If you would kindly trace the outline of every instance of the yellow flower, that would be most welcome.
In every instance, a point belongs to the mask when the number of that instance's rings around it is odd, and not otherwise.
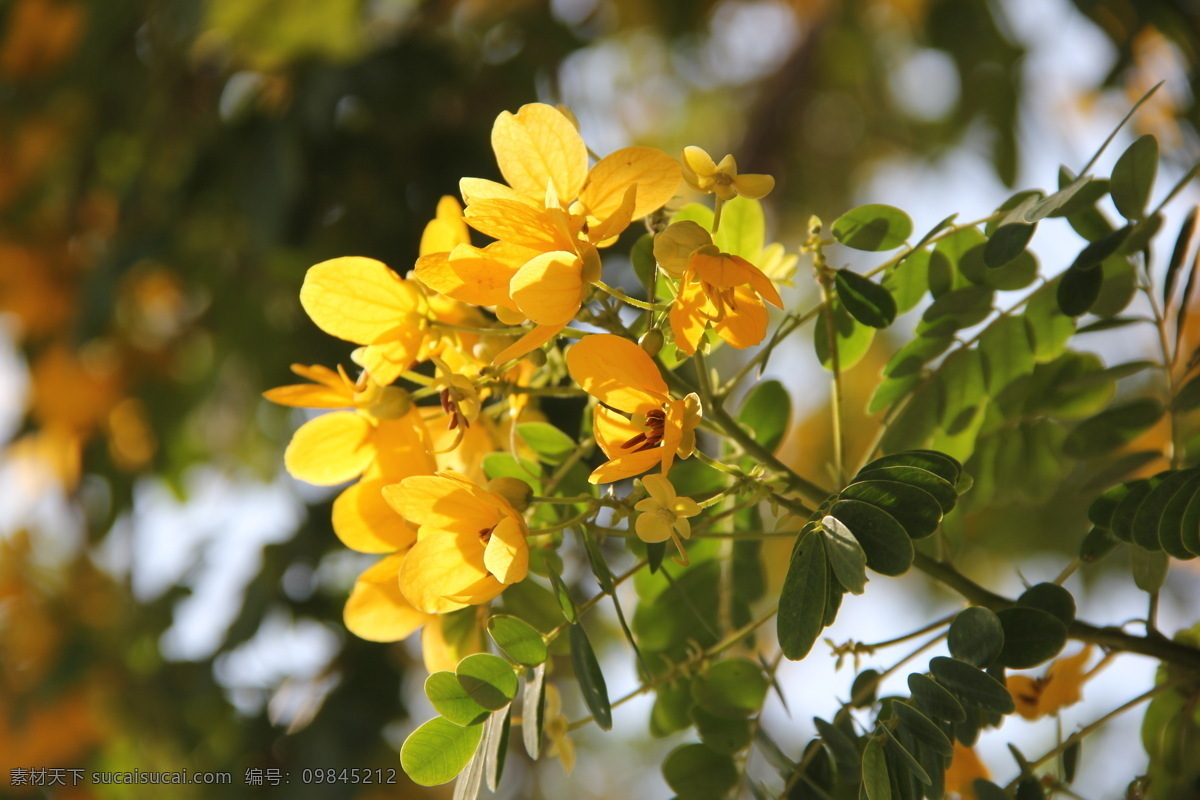
[[[653,360],[633,342],[611,334],[599,334],[585,337],[568,351],[566,358],[569,371],[575,381],[599,402],[594,408],[594,432],[597,442],[610,460],[593,471],[588,480],[593,483],[606,483],[636,476],[659,464],[665,476],[676,457],[688,458],[695,448],[695,429],[702,417],[699,397],[693,393],[682,399],[670,398],[668,388]]]
[[[415,609],[428,613],[441,613],[486,602],[498,596],[507,586],[524,579],[527,573],[529,553],[527,541],[528,529],[521,515],[502,497],[478,486],[459,474],[447,471],[432,475],[408,477],[396,484],[384,488],[383,495],[388,504],[417,529],[417,541],[405,557],[399,571],[399,589]]]
[[[689,146],[683,150],[683,178],[692,188],[704,193],[714,193],[722,201],[727,201],[738,195],[751,199],[759,199],[771,192],[775,183],[773,176],[762,174],[738,174],[736,162],[732,155],[726,155],[719,163],[715,163],[706,151],[696,146]]]
[[[688,562],[681,539],[690,539],[691,527],[688,518],[698,515],[701,510],[699,505],[689,497],[678,497],[673,485],[665,475],[647,475],[640,479],[650,496],[638,502],[634,508],[640,513],[635,522],[635,531],[641,540],[648,543],[664,542],[670,537],[678,550],[683,564]]]
[[[547,756],[559,758],[565,771],[568,775],[572,772],[575,761],[575,751],[574,744],[568,735],[569,723],[561,710],[561,700],[556,687],[552,684],[546,684],[545,707],[543,717],[543,730],[551,742],[547,752]]]
[[[1061,709],[1080,702],[1083,683],[1101,667],[1103,661],[1088,673],[1085,669],[1093,648],[1089,645],[1073,656],[1056,660],[1051,663],[1044,676],[1035,678],[1024,675],[1010,675],[1006,677],[1006,685],[1016,704],[1017,713],[1030,720],[1057,713]]]
[[[766,335],[768,316],[763,299],[782,309],[782,301],[772,282],[751,263],[738,256],[717,252],[715,247],[703,247],[691,254],[669,317],[677,346],[688,355],[693,354],[706,329],[711,325],[718,335],[733,347],[743,349],[760,343]]]
[[[945,789],[947,796],[957,797],[963,800],[974,800],[976,796],[973,785],[976,779],[990,779],[990,773],[981,761],[973,748],[965,746],[955,741],[953,758],[945,774]]]

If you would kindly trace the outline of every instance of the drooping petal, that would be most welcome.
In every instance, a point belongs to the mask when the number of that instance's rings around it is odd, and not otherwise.
[[[753,265],[749,265],[750,269],[747,276],[747,283],[753,290],[765,300],[778,308],[783,309],[782,300],[773,282],[764,272]]]
[[[712,326],[727,343],[736,348],[743,349],[759,344],[765,338],[769,320],[766,308],[758,296],[746,286],[740,286],[734,291],[736,308],[727,308],[725,315]]]
[[[349,549],[370,553],[385,553],[406,550],[416,542],[416,530],[401,517],[387,504],[382,495],[383,487],[392,483],[391,479],[363,480],[349,487],[334,501],[332,511],[332,523],[335,534]]]
[[[434,252],[421,255],[416,262],[412,275],[430,289],[443,295],[452,296],[465,285],[465,281],[459,276],[450,263],[449,252]]]
[[[741,174],[733,178],[733,186],[738,195],[751,199],[759,199],[770,193],[775,185],[775,180],[771,175],[761,174]]]
[[[676,498],[676,492],[673,485],[665,475],[647,475],[642,478],[642,483],[653,500],[657,505],[670,509]]]
[[[546,193],[547,185],[551,183],[559,198],[568,201],[577,197],[587,175],[587,152],[585,144],[572,123],[554,107],[545,104],[535,103],[522,106],[515,115],[506,111],[498,116],[492,130],[492,144],[500,170],[507,182],[517,191],[531,198],[540,199]]]
[[[656,511],[642,512],[635,520],[635,531],[641,540],[648,543],[653,543],[665,541],[670,538],[672,530],[672,521]]]
[[[589,172],[580,199],[589,214],[602,219],[608,216],[619,207],[629,186],[637,185],[637,201],[632,212],[632,219],[638,219],[660,208],[675,196],[682,181],[681,167],[678,161],[656,148],[635,146],[620,149],[604,157]]]
[[[615,242],[617,237],[628,227],[633,218],[635,208],[638,189],[637,185],[630,185],[627,190],[620,205],[606,217],[588,231],[588,239],[598,247],[607,246]]]
[[[353,406],[353,398],[345,393],[326,386],[314,384],[294,384],[274,388],[262,393],[264,398],[280,405],[305,408],[347,408]]]
[[[522,580],[527,576],[529,552],[524,525],[514,517],[505,516],[492,531],[484,553],[484,564],[488,571],[503,584],[512,584]]]
[[[589,477],[589,482],[595,484],[608,483],[637,476],[659,464],[661,460],[661,446],[646,450],[632,453],[612,459],[596,468]]]
[[[351,411],[336,411],[309,420],[297,430],[285,451],[284,459],[287,470],[295,478],[319,485],[336,485],[353,479],[363,472],[374,456],[374,449],[370,446],[374,428],[363,416]]]
[[[352,589],[344,609],[344,621],[347,628],[356,635],[366,640],[382,642],[397,641],[405,638],[418,628],[437,619],[434,615],[421,612],[412,606],[400,590],[398,576],[405,556],[400,554],[385,558],[361,574]]]
[[[486,577],[464,588],[456,594],[446,597],[448,601],[470,605],[476,605],[488,602],[501,594],[506,587],[489,574]]]
[[[506,185],[490,180],[464,177],[460,179],[459,188],[464,201],[468,205],[479,201],[491,199],[500,199],[513,200],[536,206],[535,202]]]
[[[506,362],[523,356],[540,347],[555,337],[566,326],[565,325],[539,325],[524,335],[511,345],[498,353],[492,360],[492,364],[502,364]]]
[[[580,308],[584,285],[581,274],[582,263],[573,252],[556,251],[543,254],[531,260],[512,276],[509,290],[519,309],[535,323],[545,325],[565,325],[572,320]]]
[[[567,351],[566,359],[569,371],[575,381],[588,393],[606,405],[630,413],[645,412],[659,407],[667,398],[669,390],[652,358],[634,342],[612,334],[597,334],[585,337]]]
[[[497,583],[483,565],[483,547],[478,532],[454,533],[440,532],[420,539],[408,553],[400,570],[399,583],[402,592],[416,609],[430,613],[443,613],[461,608],[468,603],[447,599],[460,595],[485,580]]]
[[[330,335],[360,344],[367,344],[393,328],[407,313],[416,309],[420,301],[419,289],[404,281],[384,264],[373,259],[361,257],[342,257],[319,263],[308,270],[300,294],[301,303],[316,325]]]
[[[469,481],[449,473],[438,475],[423,475],[407,477],[398,483],[385,487],[382,492],[386,502],[402,516],[420,528],[419,535],[422,541],[432,535],[440,536],[441,531],[477,535],[480,530],[489,529],[498,523],[500,515],[495,505],[487,501],[484,490]]]
[[[703,337],[709,321],[703,312],[708,303],[708,299],[693,271],[689,270],[684,276],[677,296],[669,313],[669,320],[677,347],[688,355],[693,355],[700,341]]]
[[[467,227],[463,220],[462,207],[453,196],[443,196],[438,203],[435,218],[426,225],[421,238],[419,248],[419,255],[423,256],[431,253],[451,251],[458,244],[469,243],[469,235]]]

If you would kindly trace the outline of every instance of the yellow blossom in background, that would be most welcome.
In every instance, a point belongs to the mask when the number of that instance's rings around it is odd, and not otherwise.
[[[586,392],[600,402],[594,407],[594,431],[597,442],[610,460],[593,471],[589,478],[591,483],[607,483],[636,476],[659,464],[665,476],[676,457],[688,458],[695,448],[695,429],[702,417],[699,397],[693,393],[682,399],[670,398],[668,388],[652,358],[633,342],[612,334],[598,334],[585,337],[567,352],[566,360],[571,376]]]
[[[573,771],[575,760],[575,746],[569,735],[569,722],[562,712],[561,698],[554,684],[546,684],[543,730],[550,742],[546,755],[552,757],[557,757],[568,775]]]
[[[638,502],[634,509],[640,513],[635,522],[635,531],[641,540],[648,543],[662,542],[671,539],[680,553],[680,557],[686,564],[687,558],[681,539],[690,539],[691,533],[689,518],[701,513],[701,507],[689,497],[678,497],[674,486],[665,475],[647,475],[640,480],[650,496]]]
[[[457,473],[445,471],[436,475],[410,477],[382,490],[388,504],[417,529],[417,542],[407,554],[399,571],[399,588],[415,609],[429,613],[442,613],[489,601],[499,595],[505,587],[524,579],[528,569],[529,551],[527,541],[528,529],[522,516],[500,495],[487,491]]]
[[[764,300],[782,309],[782,300],[770,279],[751,263],[738,256],[717,252],[715,248],[702,248],[691,255],[669,318],[677,346],[686,354],[693,355],[706,329],[710,327],[731,346],[742,349],[759,344],[765,337],[769,319]]]
[[[727,155],[717,164],[705,150],[695,146],[689,146],[683,150],[683,178],[693,188],[703,193],[713,193],[722,201],[727,201],[738,195],[751,199],[759,199],[770,193],[776,184],[772,176],[763,174],[739,174],[736,162],[732,155]]]
[[[1035,678],[1024,675],[1006,675],[1006,685],[1016,704],[1017,713],[1026,719],[1033,720],[1053,714],[1080,701],[1083,683],[1093,675],[1100,665],[1088,672],[1086,666],[1091,657],[1093,648],[1089,645],[1075,655],[1053,661],[1043,676]]]
[[[991,775],[974,750],[956,741],[953,746],[954,750],[953,758],[945,774],[945,790],[948,797],[956,797],[962,800],[975,800],[976,796],[973,785],[976,779],[990,779]]]

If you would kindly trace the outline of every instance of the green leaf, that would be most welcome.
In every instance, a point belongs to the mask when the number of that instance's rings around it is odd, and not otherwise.
[[[1172,401],[1171,407],[1174,411],[1183,412],[1192,410],[1200,406],[1200,376],[1196,376],[1179,388]]]
[[[888,467],[864,469],[855,476],[853,483],[864,481],[881,481],[896,482],[920,488],[934,497],[944,515],[953,509],[957,502],[958,494],[953,484],[942,477],[920,467],[896,465]]]
[[[950,627],[948,634],[948,645],[951,655],[955,658],[980,668],[987,668],[1000,654],[1006,642],[1003,627],[996,613],[982,606],[971,606],[957,614]]]
[[[611,707],[604,678],[600,666],[582,625],[573,622],[569,627],[572,663],[585,703],[595,719],[597,725],[603,730],[611,730],[612,726]]]
[[[875,329],[858,323],[846,310],[840,302],[834,302],[835,327],[840,369],[844,371],[854,367],[866,354],[875,336]],[[813,333],[815,349],[818,359],[824,368],[832,370],[833,366],[831,350],[829,344],[829,334],[827,322],[827,308],[822,308],[818,315]]]
[[[981,355],[985,383],[988,393],[994,397],[1015,381],[1032,373],[1035,363],[1029,327],[1022,316],[1006,316],[998,319],[986,328],[980,336],[978,348]]]
[[[703,744],[715,752],[724,755],[733,756],[748,747],[753,738],[753,734],[750,720],[742,718],[732,719],[711,714],[703,708],[696,706],[691,708],[691,719]]]
[[[1082,315],[1092,308],[1100,294],[1103,283],[1103,274],[1100,270],[1090,269],[1068,269],[1060,278],[1057,289],[1057,297],[1058,305],[1064,315],[1075,317]]]
[[[1097,240],[1089,243],[1077,256],[1071,265],[1068,271],[1089,271],[1100,265],[1119,250],[1132,230],[1132,226],[1126,226],[1112,232]]]
[[[1200,495],[1200,474],[1195,470],[1190,470],[1185,473],[1188,477],[1166,504],[1159,519],[1158,527],[1159,541],[1164,551],[1170,556],[1184,560],[1200,555]]]
[[[868,463],[859,474],[876,470],[899,466],[916,467],[932,473],[954,486],[958,483],[962,474],[962,464],[947,454],[932,450],[909,450],[883,456]]]
[[[500,649],[515,662],[528,666],[536,666],[544,662],[548,656],[547,646],[540,632],[523,620],[507,615],[494,615],[488,621],[487,625],[489,633]]]
[[[1159,157],[1159,150],[1156,138],[1150,134],[1145,134],[1133,142],[1116,162],[1110,181],[1110,192],[1117,210],[1128,220],[1142,219],[1156,176]]]
[[[935,325],[951,323],[957,328],[970,327],[982,321],[992,312],[994,291],[986,286],[972,285],[963,288],[951,290],[940,296],[926,308],[922,316],[922,325]],[[922,326],[918,326],[919,333]]]
[[[1024,220],[1031,223],[1052,215],[1064,208],[1078,193],[1092,182],[1092,177],[1082,174],[1057,192],[1031,205],[1025,212]]]
[[[446,783],[454,779],[468,764],[475,752],[483,734],[483,725],[460,726],[442,717],[437,717],[423,724],[408,737],[401,748],[401,764],[405,772],[415,783],[425,786],[432,786]]]
[[[915,307],[921,300],[929,287],[929,273],[931,254],[928,250],[917,250],[907,256],[885,274],[881,284],[892,294],[898,312],[905,312]]]
[[[790,660],[800,660],[808,654],[822,629],[825,614],[827,573],[829,568],[822,537],[813,533],[803,535],[794,547],[789,568],[781,591],[777,621],[778,638],[782,652]]]
[[[958,698],[964,705],[999,714],[1009,714],[1015,712],[1015,705],[1011,696],[1004,685],[988,674],[962,661],[945,657],[934,657],[930,663],[930,669],[935,679]]]
[[[826,538],[826,550],[834,576],[844,589],[856,595],[863,594],[867,580],[865,573],[866,565],[866,556],[862,547],[844,524],[834,517],[827,515],[820,521]]]
[[[551,464],[561,464],[579,448],[579,444],[557,428],[547,423],[541,422],[528,422],[517,424],[517,432],[521,439],[545,462]]]
[[[1006,220],[996,230],[989,239],[983,251],[983,261],[988,268],[996,269],[1009,263],[1024,252],[1036,229],[1036,224],[1020,221],[1010,221]],[[1026,215],[1022,207],[1014,210],[1022,219]]]
[[[656,263],[653,252],[653,233],[644,233],[635,243],[630,252],[630,260],[635,273],[649,297],[655,288],[654,284],[656,272]]]
[[[1168,472],[1156,477],[1160,478],[1138,507],[1132,521],[1131,536],[1134,543],[1148,550],[1159,550],[1168,545],[1174,550],[1183,554],[1177,557],[1186,558],[1190,556],[1182,542],[1182,531],[1178,528],[1168,532],[1163,530],[1162,522],[1165,510],[1174,497],[1198,472],[1189,470]],[[1176,507],[1181,523],[1183,509]],[[1168,554],[1175,555],[1168,550]]]
[[[1110,530],[1118,538],[1127,542],[1132,542],[1133,521],[1141,504],[1158,482],[1156,475],[1155,479],[1143,479],[1129,482],[1127,486],[1128,490],[1121,498],[1112,513]]]
[[[914,556],[912,541],[901,524],[880,507],[856,500],[839,500],[829,512],[848,528],[865,552],[868,567],[883,575],[895,576],[903,574],[911,566]]]
[[[913,699],[931,717],[952,722],[966,721],[966,713],[960,703],[952,694],[931,678],[921,673],[911,673],[907,680],[909,689]]]
[[[873,505],[886,512],[900,524],[908,535],[917,540],[933,533],[941,522],[942,512],[938,500],[928,492],[918,486],[889,480],[867,480],[854,482],[841,491],[839,497],[843,500],[855,500]]]
[[[860,755],[854,739],[846,732],[823,719],[816,717],[813,721],[816,729],[821,738],[832,753],[837,769],[840,778],[849,782],[857,780],[861,768]]]
[[[865,277],[846,269],[840,269],[835,274],[835,284],[838,297],[848,312],[860,323],[878,329],[886,328],[894,322],[897,312],[897,305],[890,292],[884,287]]]
[[[762,205],[759,201],[739,196],[723,203],[720,226],[713,238],[715,245],[723,252],[739,256],[756,265],[758,264],[765,242],[766,225]]]
[[[882,741],[876,737],[872,737],[868,741],[863,752],[861,769],[862,777],[862,790],[868,800],[891,800],[891,782],[884,753]]]
[[[885,376],[896,378],[918,374],[927,363],[943,353],[954,341],[954,329],[951,325],[944,335],[939,332],[927,332],[904,345],[895,353],[883,370]]]
[[[502,477],[513,477],[524,481],[532,486],[536,492],[540,484],[541,469],[537,463],[523,458],[518,461],[512,454],[505,452],[493,452],[483,456],[482,465],[486,476],[490,479]]]
[[[928,746],[935,752],[945,757],[952,757],[954,753],[953,745],[940,726],[935,723],[915,708],[903,702],[896,702],[891,707],[902,725],[908,729],[915,739]]]
[[[700,203],[693,202],[687,204],[674,213],[671,218],[672,223],[687,221],[695,222],[707,231],[711,233],[714,215],[712,209]]]
[[[511,727],[511,705],[492,715],[485,725],[482,747],[484,755],[484,773],[489,790],[495,792],[502,776],[507,754],[507,748]]]
[[[922,766],[920,762],[913,754],[911,749],[917,749],[917,743],[911,741],[907,731],[902,728],[896,731],[883,725],[881,729],[886,739],[885,749],[890,753],[889,770],[895,779],[899,781],[910,778],[909,787],[914,800],[922,793],[920,789],[911,786],[911,778],[926,786],[931,786],[932,779]],[[901,736],[909,740],[907,747],[901,740]],[[896,761],[903,762],[906,768],[900,766]],[[901,796],[905,796],[902,789]]]
[[[1074,598],[1068,590],[1054,583],[1043,582],[1030,587],[1017,598],[1017,605],[1040,609],[1058,618],[1064,625],[1069,626],[1075,621],[1076,611],[1076,604]]]
[[[691,713],[694,705],[691,695],[690,680],[682,679],[672,683],[660,684],[656,690],[656,694],[650,717],[650,733],[657,738],[663,738],[693,725]]]
[[[755,440],[767,450],[772,452],[778,446],[788,429],[791,413],[791,398],[783,384],[776,380],[766,380],[756,384],[746,396],[737,414],[737,420],[742,426],[751,430]]]
[[[1200,213],[1200,206],[1193,206],[1186,216],[1176,240],[1164,279],[1162,290],[1162,300],[1164,307],[1169,307],[1173,298],[1175,286],[1178,278],[1179,272],[1187,258],[1196,226],[1197,218]]]
[[[499,656],[483,653],[478,653],[466,657],[457,665],[455,673],[459,682],[468,695],[482,707],[491,710],[499,710],[512,701],[518,687],[518,678],[511,665]]]
[[[680,800],[722,800],[737,785],[740,773],[731,757],[716,752],[703,744],[693,743],[679,746],[669,753],[663,763],[662,770],[668,786],[674,791]]]
[[[877,697],[878,685],[882,676],[877,670],[869,668],[856,675],[851,688],[851,703],[856,708],[867,708],[873,705]]]
[[[1007,667],[1019,669],[1036,666],[1052,658],[1060,652],[1066,641],[1067,627],[1058,617],[1036,608],[1019,606],[1000,610],[997,614],[1004,629],[1004,645],[998,660]]]
[[[1061,311],[1056,294],[1059,279],[1056,278],[1032,293],[1023,315],[1029,327],[1035,360],[1039,363],[1047,363],[1059,357],[1065,352],[1068,343],[1076,328],[1075,320]]]
[[[1109,409],[1079,424],[1068,436],[1064,444],[1064,453],[1075,458],[1090,458],[1104,455],[1128,443],[1157,423],[1164,413],[1162,405],[1154,398],[1141,398]]]
[[[522,699],[522,738],[525,749],[530,758],[535,761],[539,758],[544,721],[545,691],[545,677],[547,666],[544,662],[534,669],[525,681]]]
[[[1080,559],[1083,563],[1088,564],[1098,561],[1106,556],[1121,543],[1108,529],[1093,527],[1084,538],[1080,548]]]
[[[1159,592],[1164,584],[1169,567],[1169,557],[1166,553],[1159,551],[1151,551],[1135,546],[1130,550],[1132,572],[1135,584],[1143,591],[1152,594]]]
[[[490,710],[482,706],[471,697],[452,671],[439,671],[431,674],[425,681],[424,690],[435,710],[444,717],[461,726],[468,726],[482,723],[490,715]]]
[[[1082,740],[1076,740],[1071,744],[1065,748],[1061,755],[1061,761],[1063,776],[1066,783],[1069,784],[1073,782],[1075,778],[1081,750]]]
[[[833,222],[832,233],[839,242],[851,248],[867,251],[881,251],[893,249],[902,245],[912,233],[913,228],[911,220],[905,212],[892,206],[880,204],[866,204],[850,210]]]
[[[715,663],[707,672],[697,675],[692,682],[692,699],[709,713],[723,718],[740,719],[758,713],[765,699],[768,685],[761,668],[757,663],[743,658],[732,658]]]
[[[551,566],[548,571],[555,596],[566,619],[569,623],[576,623],[578,620],[578,614],[573,599],[571,598],[569,590],[556,570]]]
[[[977,800],[1013,800],[1001,787],[990,781],[982,778],[978,778],[973,781],[972,788],[976,796]]]

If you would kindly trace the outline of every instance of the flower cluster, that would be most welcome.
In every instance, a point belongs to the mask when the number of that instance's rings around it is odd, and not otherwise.
[[[355,369],[297,365],[292,370],[310,382],[271,389],[265,397],[283,405],[331,411],[311,418],[297,430],[285,454],[286,467],[295,478],[322,485],[349,484],[333,503],[333,529],[347,548],[384,557],[359,577],[344,611],[347,628],[368,640],[397,641],[423,626],[426,661],[431,670],[448,667],[481,639],[444,636],[444,615],[488,603],[530,572],[530,535],[523,495],[497,490],[482,467],[485,454],[516,447],[516,423],[538,418],[537,396],[564,389],[594,398],[590,432],[606,459],[589,474],[591,484],[611,484],[653,471],[625,504],[627,512],[640,514],[629,531],[649,543],[672,540],[681,552],[700,507],[692,498],[678,496],[668,476],[674,462],[692,456],[704,410],[696,393],[672,390],[655,358],[664,343],[680,358],[723,341],[739,349],[757,345],[767,334],[767,304],[782,305],[772,280],[742,254],[722,252],[714,233],[722,204],[738,196],[759,198],[774,186],[770,176],[739,174],[731,156],[716,163],[698,147],[686,148],[682,161],[651,147],[626,147],[593,161],[570,113],[541,103],[498,116],[491,135],[502,183],[472,177],[461,180],[461,200],[443,197],[421,240],[419,256],[406,278],[371,257],[339,257],[310,268],[300,293],[301,305],[323,331],[354,344]],[[646,301],[605,284],[602,254],[638,219],[653,217],[654,284]],[[712,225],[668,218],[684,186],[717,196]],[[643,316],[630,328],[619,313],[622,302]],[[561,337],[579,340],[566,348],[565,369],[555,341]],[[637,336],[660,342],[653,348],[636,344]],[[577,321],[594,324],[595,332],[569,326]]]

